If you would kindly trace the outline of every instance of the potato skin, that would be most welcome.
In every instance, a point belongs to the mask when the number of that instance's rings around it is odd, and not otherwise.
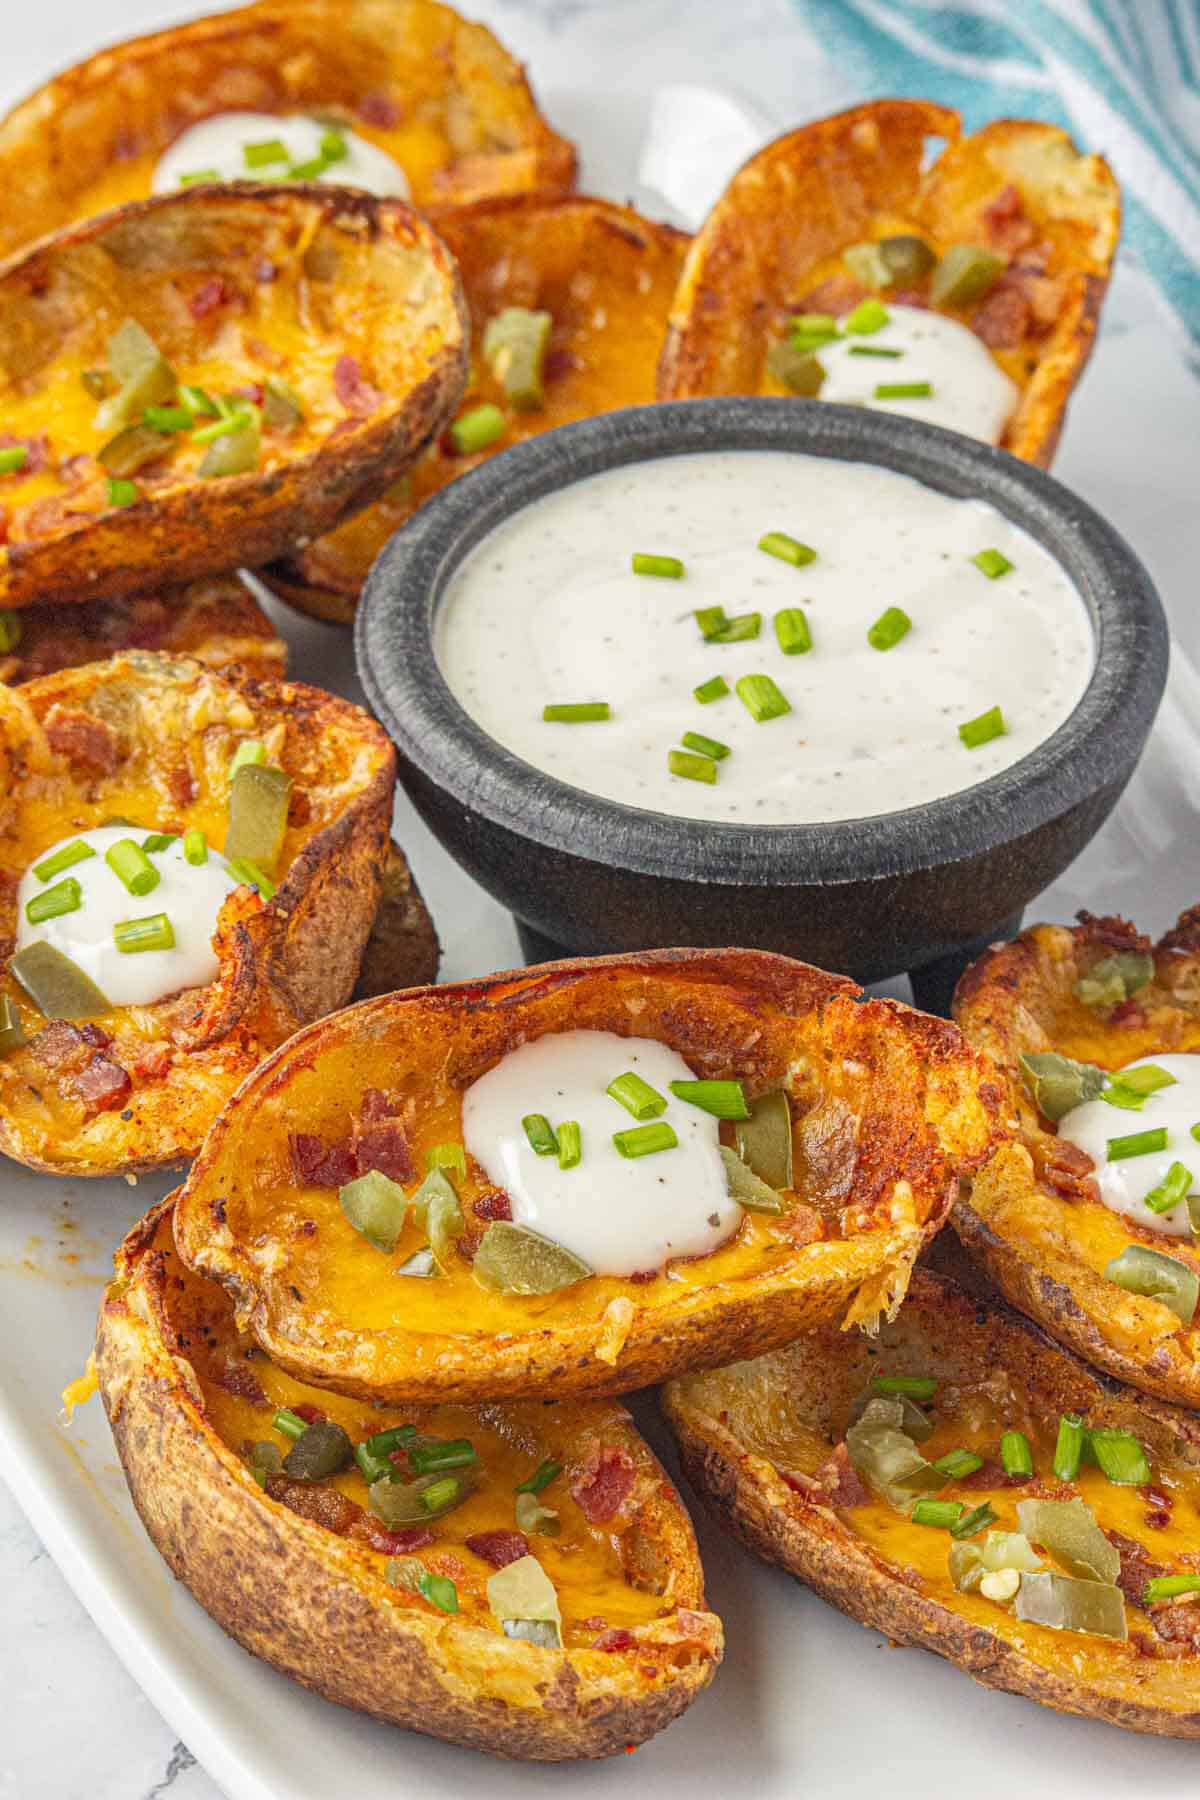
[[[1111,1671],[1094,1681],[1079,1673],[1068,1649],[1054,1668],[901,1578],[901,1571],[856,1534],[797,1476],[786,1482],[773,1462],[742,1436],[737,1406],[745,1383],[763,1403],[824,1433],[830,1414],[845,1410],[870,1373],[860,1342],[825,1330],[746,1368],[674,1380],[662,1390],[663,1408],[677,1439],[685,1475],[721,1524],[758,1556],[789,1571],[836,1608],[901,1644],[927,1649],[953,1662],[982,1685],[1025,1696],[1053,1709],[1098,1718],[1130,1730],[1171,1737],[1200,1738],[1200,1659],[1150,1663],[1113,1653]],[[1044,1338],[1031,1323],[1008,1310],[984,1280],[972,1294],[924,1268],[917,1269],[899,1317],[883,1329],[881,1344],[912,1368],[957,1380],[979,1381],[1002,1369],[1018,1394],[1035,1394],[1039,1408],[1088,1412],[1093,1419],[1132,1430],[1152,1445],[1172,1446],[1200,1474],[1200,1421],[1102,1380]]]
[[[466,373],[466,326],[458,274],[448,253],[427,223],[404,204],[330,186],[249,184],[200,187],[143,201],[66,227],[0,265],[0,366],[38,378],[58,362],[74,367],[105,363],[105,338],[125,316],[135,316],[176,361],[207,341],[207,327],[180,305],[174,280],[205,270],[238,292],[254,293],[264,259],[279,271],[272,281],[295,288],[311,344],[324,343],[331,357],[361,349],[384,399],[364,416],[346,415],[321,431],[306,421],[285,450],[270,452],[263,468],[209,480],[185,475],[155,483],[130,505],[68,515],[53,531],[12,540],[0,549],[0,605],[17,608],[39,601],[77,602],[92,596],[123,597],[267,561],[376,497],[409,466],[454,409]],[[341,258],[340,280],[307,280],[308,246],[338,247],[358,252]],[[336,317],[304,295],[319,286],[336,295]],[[351,309],[345,273],[359,298]]]
[[[1131,1241],[1159,1249],[1200,1271],[1200,1253],[1184,1239],[1166,1239],[1112,1213],[1083,1190],[1063,1192],[1046,1180],[1046,1158],[1053,1155],[1056,1133],[1038,1115],[1019,1072],[1021,1053],[1054,1050],[1113,1069],[1150,1054],[1200,1051],[1200,908],[1191,908],[1156,946],[1125,920],[1084,915],[1076,928],[1034,925],[1010,943],[995,946],[966,971],[956,991],[952,1010],[965,1035],[994,1062],[1019,1130],[1017,1141],[1001,1146],[960,1197],[952,1216],[953,1227],[972,1256],[986,1268],[1008,1299],[1074,1352],[1133,1387],[1181,1405],[1200,1409],[1200,1321],[1187,1326],[1157,1301],[1128,1293],[1103,1278],[1103,1264]],[[1153,953],[1155,978],[1108,1020],[1075,998],[1074,983],[1103,957],[1121,949]]]
[[[1079,155],[1064,130],[1035,121],[997,120],[962,138],[958,113],[930,102],[888,99],[873,101],[787,133],[751,158],[733,178],[696,235],[676,294],[659,373],[659,399],[763,392],[765,356],[783,315],[804,296],[814,269],[855,242],[891,231],[924,231],[938,243],[980,241],[980,221],[988,205],[1011,186],[1055,247],[1052,272],[1063,279],[1055,317],[1047,334],[1029,339],[1008,367],[1022,393],[1000,445],[1026,460],[1048,467],[1059,439],[1069,395],[1090,354],[1119,231],[1119,193],[1104,158]],[[921,170],[925,143],[931,136],[949,141],[928,171]]]
[[[435,928],[401,847],[392,841],[383,870],[381,900],[365,946],[353,999],[362,1000],[405,989],[432,985],[436,979],[441,950]]]
[[[571,187],[574,179],[575,150],[542,119],[522,70],[489,30],[430,0],[263,0],[113,45],[54,77],[0,120],[0,184],[8,197],[0,225],[2,255],[93,210],[97,181],[145,158],[155,159],[190,125],[220,110],[337,113],[347,124],[415,113],[434,120],[445,141],[441,159],[411,177],[416,205],[465,203],[491,194]],[[102,196],[101,205],[142,197],[150,189],[147,184]]]
[[[712,1678],[723,1649],[720,1623],[704,1606],[702,1575],[689,1520],[648,1448],[623,1413],[625,1445],[641,1470],[661,1476],[661,1497],[638,1520],[656,1556],[670,1565],[676,1610],[651,1628],[654,1640],[672,1648],[655,1661],[657,1680],[642,1673],[637,1652],[549,1651],[497,1636],[494,1631],[404,1605],[380,1574],[381,1559],[266,1498],[243,1463],[210,1429],[183,1348],[173,1343],[164,1304],[163,1257],[154,1246],[169,1229],[169,1199],[138,1225],[117,1255],[116,1278],[101,1307],[95,1355],[100,1388],[135,1505],[157,1549],[212,1617],[248,1650],[327,1699],[401,1726],[504,1757],[548,1761],[606,1756],[643,1742],[678,1716]]]
[[[180,1196],[175,1222],[179,1252],[188,1265],[223,1282],[234,1298],[240,1322],[283,1369],[346,1394],[393,1401],[619,1394],[687,1367],[708,1367],[769,1348],[832,1317],[869,1324],[899,1303],[916,1252],[945,1219],[960,1173],[986,1155],[993,1141],[995,1092],[954,1028],[891,1002],[858,1000],[854,983],[765,952],[680,950],[570,961],[365,1003],[297,1036],[258,1070],[215,1124]],[[352,1310],[329,1310],[323,1300],[326,1273],[338,1268],[340,1289],[350,1279],[338,1258],[363,1255],[332,1200],[315,1234],[279,1239],[276,1259],[263,1254],[273,1232],[272,1193],[296,1192],[287,1149],[291,1131],[343,1132],[366,1087],[404,1084],[419,1113],[439,1103],[432,1070],[450,1095],[529,1036],[575,1028],[646,1030],[681,1049],[698,1071],[738,1071],[761,1090],[794,1077],[801,1107],[812,1107],[813,1155],[826,1154],[819,1119],[842,1144],[854,1137],[853,1164],[829,1204],[845,1235],[785,1244],[781,1257],[745,1249],[724,1274],[657,1294],[652,1287],[596,1278],[530,1315],[514,1301],[487,1301],[467,1273],[456,1275],[459,1330],[394,1325],[363,1331]],[[843,1121],[858,1106],[856,1133]]]

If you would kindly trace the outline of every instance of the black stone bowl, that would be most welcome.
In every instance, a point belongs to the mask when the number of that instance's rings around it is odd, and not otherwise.
[[[628,409],[550,431],[489,460],[432,498],[386,546],[371,574],[357,618],[356,651],[365,692],[399,748],[401,779],[421,815],[454,859],[516,915],[528,955],[590,954],[677,945],[766,947],[869,982],[908,970],[924,1003],[936,1005],[962,962],[990,939],[1015,930],[1024,907],[1066,868],[1108,816],[1137,762],[1162,696],[1168,661],[1167,625],[1149,575],[1121,537],[1085,503],[1042,471],[961,435],[874,410],[786,399],[716,398]],[[533,500],[594,473],[645,460],[722,449],[775,449],[871,463],[900,471],[950,495],[986,500],[1044,545],[1078,586],[1092,619],[1098,649],[1094,675],[1076,710],[1051,738],[1014,766],[950,797],[873,818],[795,826],[720,824],[632,808],[573,788],[533,768],[496,743],[458,706],[439,673],[430,641],[435,608],[458,563],[490,530]]]

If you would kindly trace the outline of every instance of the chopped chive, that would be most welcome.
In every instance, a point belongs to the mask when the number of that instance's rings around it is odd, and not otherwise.
[[[805,612],[799,608],[788,608],[776,612],[774,619],[775,632],[781,651],[787,656],[805,653],[812,649],[812,639]]]
[[[570,1120],[561,1122],[557,1129],[558,1151],[558,1161],[560,1169],[565,1170],[578,1166],[581,1160],[581,1128],[577,1121]]]
[[[534,1473],[524,1481],[516,1485],[513,1491],[518,1494],[527,1493],[536,1495],[543,1491],[562,1471],[562,1464],[552,1459],[545,1459],[538,1466]]]
[[[935,1460],[932,1466],[951,1481],[964,1479],[982,1467],[984,1459],[975,1453],[963,1448],[958,1448]]]
[[[929,381],[916,381],[907,383],[878,383],[874,390],[874,398],[881,400],[929,397],[933,396],[933,387]]]
[[[23,445],[13,445],[0,449],[0,474],[16,473],[24,468],[28,460],[28,448]]]
[[[466,1155],[464,1146],[458,1142],[444,1142],[432,1146],[427,1153],[426,1164],[429,1171],[436,1169],[449,1170],[457,1174],[460,1179],[466,1177]]]
[[[640,1122],[656,1117],[665,1111],[668,1104],[666,1098],[634,1072],[630,1071],[622,1074],[609,1083],[605,1092],[623,1106]]]
[[[1085,1444],[1086,1432],[1080,1417],[1074,1414],[1062,1414],[1060,1420],[1053,1460],[1053,1470],[1056,1477],[1061,1481],[1074,1482],[1078,1474]]]
[[[1099,1099],[1117,1109],[1139,1112],[1143,1109],[1149,1096],[1144,1093],[1139,1093],[1128,1087],[1118,1080],[1110,1082],[1100,1093]]]
[[[761,627],[761,613],[753,612],[727,619],[718,630],[710,635],[709,641],[720,644],[726,644],[752,640],[758,637]]]
[[[681,579],[684,574],[684,563],[679,559],[672,556],[647,553],[633,553],[631,559],[632,573],[639,575],[675,579]]]
[[[736,683],[736,692],[756,722],[765,722],[788,713],[792,710],[790,704],[770,676],[763,674],[751,674],[740,677]]]
[[[825,334],[832,337],[837,335],[838,325],[834,315],[827,313],[805,313],[791,316],[788,321],[788,330],[806,335],[816,335]]]
[[[632,1159],[678,1147],[678,1139],[674,1129],[667,1121],[659,1120],[654,1123],[639,1126],[613,1134],[613,1142],[619,1153],[625,1158]]]
[[[346,159],[349,153],[348,147],[344,136],[338,129],[330,127],[323,132],[319,142],[319,150],[326,163],[332,163]]]
[[[891,606],[886,609],[867,630],[867,638],[870,645],[878,651],[886,651],[898,644],[912,628],[912,621],[905,611],[899,607]]]
[[[142,848],[133,839],[121,839],[105,852],[105,861],[121,881],[129,893],[137,897],[143,897],[159,884],[161,877],[159,872],[150,862]]]
[[[898,359],[904,355],[904,351],[898,348],[858,344],[848,347],[848,354],[853,356],[892,359]]]
[[[985,1502],[962,1517],[950,1527],[951,1535],[960,1540],[968,1538],[996,1522],[998,1516],[989,1503]]]
[[[218,182],[220,178],[218,171],[213,168],[207,168],[179,175],[179,186],[186,187],[200,183],[213,182]]]
[[[1131,1134],[1108,1139],[1106,1145],[1107,1161],[1113,1162],[1163,1151],[1168,1147],[1168,1128],[1163,1126]]]
[[[1190,1193],[1193,1180],[1192,1172],[1182,1163],[1176,1161],[1171,1164],[1164,1180],[1151,1189],[1144,1197],[1144,1205],[1157,1215],[1164,1215],[1175,1209]]]
[[[905,1396],[914,1400],[928,1401],[934,1397],[938,1384],[937,1378],[928,1377],[905,1376],[875,1376],[870,1384],[874,1393],[885,1396],[895,1394]]]
[[[462,1484],[453,1476],[446,1476],[432,1483],[420,1493],[421,1504],[431,1513],[439,1511],[456,1501],[460,1496]]]
[[[707,704],[727,695],[730,691],[728,683],[723,676],[718,675],[704,682],[693,690],[693,697],[701,704]]]
[[[30,898],[25,906],[26,920],[33,926],[81,909],[82,904],[82,891],[78,880],[73,877],[68,877],[53,886],[45,889]]]
[[[715,606],[696,610],[693,614],[705,640],[710,641],[728,625],[729,621],[723,607]]]
[[[505,418],[500,408],[491,403],[485,403],[460,416],[449,428],[449,436],[458,454],[472,454],[491,446],[503,435],[505,428]]]
[[[680,750],[670,750],[667,760],[669,773],[681,778],[699,781],[711,785],[716,783],[718,776],[717,764],[712,759],[696,754]]]
[[[151,429],[162,433],[171,434],[191,429],[194,422],[194,417],[190,409],[181,405],[152,405],[145,408],[142,415],[143,423]]]
[[[715,761],[722,760],[731,754],[730,746],[699,733],[689,731],[683,734],[680,740],[683,746]]]
[[[179,388],[179,401],[187,408],[194,418],[200,416],[216,416],[219,410],[215,402],[202,387],[185,384]]]
[[[1088,1432],[1088,1445],[1102,1473],[1113,1485],[1144,1486],[1152,1480],[1152,1471],[1143,1445],[1133,1432],[1118,1428],[1094,1428]]]
[[[1033,1472],[1033,1461],[1031,1447],[1027,1436],[1019,1430],[1011,1429],[1002,1434],[1000,1446],[1001,1463],[1005,1473],[1009,1475],[1031,1476]]]
[[[33,874],[41,881],[45,882],[80,862],[95,856],[96,852],[94,848],[83,840],[77,839],[65,845],[43,861],[33,865]]]
[[[842,321],[842,328],[847,333],[859,335],[873,334],[887,324],[890,316],[885,306],[877,298],[867,298],[857,305]]]
[[[962,1502],[950,1500],[941,1500],[925,1497],[917,1500],[910,1515],[914,1524],[950,1530],[960,1522],[965,1509]]]
[[[279,139],[254,142],[245,142],[242,147],[245,166],[249,169],[256,169],[275,163],[287,162],[291,159],[286,145]]]
[[[805,566],[816,559],[817,553],[813,548],[780,531],[770,531],[759,538],[757,547],[763,552],[797,567]]]
[[[253,416],[248,408],[244,407],[228,410],[212,424],[192,431],[191,442],[203,446],[208,445],[220,438],[241,432],[252,422]]]
[[[174,949],[176,941],[171,921],[166,913],[162,912],[142,918],[118,922],[113,926],[113,936],[117,949],[125,954]]]
[[[611,717],[611,708],[608,702],[589,702],[585,703],[555,703],[545,705],[542,713],[543,722],[552,722],[572,724],[579,723],[608,721]]]
[[[420,1576],[417,1583],[419,1594],[445,1614],[455,1614],[459,1611],[457,1588],[452,1578],[434,1574],[426,1570]]]
[[[1189,1133],[1195,1140],[1200,1141],[1200,1120],[1189,1128]]]
[[[137,485],[131,478],[109,477],[107,483],[107,497],[109,505],[115,507],[124,507],[135,503],[139,497],[139,490]]]
[[[474,1446],[468,1438],[412,1441],[408,1449],[408,1460],[413,1471],[418,1474],[439,1473],[476,1465],[479,1459]]]
[[[1122,1071],[1112,1079],[1122,1087],[1144,1097],[1167,1087],[1177,1084],[1178,1079],[1156,1064],[1144,1064],[1137,1067]]]
[[[529,1144],[538,1156],[556,1155],[558,1151],[557,1137],[546,1116],[539,1113],[523,1116],[521,1123]]]
[[[231,783],[238,772],[243,766],[266,764],[267,756],[265,745],[260,740],[245,740],[238,745],[229,763],[227,771],[228,778]]]
[[[977,748],[1008,732],[1001,707],[995,706],[974,719],[958,726],[958,734],[963,745],[969,749]]]
[[[318,180],[328,166],[326,158],[321,154],[316,157],[290,166],[287,172],[288,179],[302,181]]]
[[[1200,1574],[1181,1574],[1151,1578],[1143,1592],[1143,1604],[1150,1604],[1162,1600],[1174,1598],[1182,1595],[1200,1592]]]
[[[227,859],[227,868],[239,884],[256,887],[264,901],[270,901],[277,892],[277,885],[253,862],[247,858]]]
[[[272,1425],[277,1432],[294,1440],[299,1439],[307,1429],[307,1423],[294,1412],[286,1408],[280,1408],[273,1416]]]
[[[750,1118],[751,1114],[741,1082],[734,1080],[672,1080],[669,1084],[672,1093],[675,1097],[720,1119],[743,1120]]]
[[[999,549],[987,548],[974,555],[970,560],[989,579],[996,579],[1011,571],[1014,565]]]
[[[192,828],[185,833],[183,841],[183,851],[186,862],[194,866],[200,866],[207,862],[208,848],[205,832],[197,828]]]
[[[178,841],[177,834],[159,833],[152,833],[142,840],[142,848],[149,854],[161,853]]]

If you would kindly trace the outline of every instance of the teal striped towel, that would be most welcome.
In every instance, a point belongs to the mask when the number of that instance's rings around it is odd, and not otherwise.
[[[899,95],[928,98],[959,109],[969,130],[997,116],[1032,117],[1064,125],[1082,147],[1106,155],[1123,189],[1123,239],[1148,271],[1184,330],[1200,343],[1200,0],[792,0],[826,53],[864,98]]]

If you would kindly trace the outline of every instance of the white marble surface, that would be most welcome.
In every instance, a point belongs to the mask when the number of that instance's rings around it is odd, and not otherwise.
[[[785,0],[502,0],[468,2],[532,65],[547,110],[581,141],[586,184],[614,194],[637,191],[628,148],[640,133],[648,96],[667,82],[719,83],[771,125],[833,110],[855,96],[798,29]],[[0,1800],[218,1800],[218,1789],[147,1701],[73,1596],[6,1488],[0,1483],[0,1591],[3,1595],[0,1678],[5,1714],[0,1736]],[[1152,566],[1186,648],[1200,654],[1200,626],[1189,603],[1200,539],[1188,495],[1198,392],[1167,345],[1139,277],[1127,271],[1116,288],[1105,338],[1072,420],[1057,471],[1111,514]],[[106,40],[189,15],[189,0],[48,0],[18,9],[11,1],[0,78],[0,103],[6,103]],[[1107,878],[1106,903],[1130,905],[1144,873],[1142,857],[1158,849],[1156,808],[1190,806],[1174,765],[1161,753],[1140,775],[1142,804],[1117,820],[1057,890],[1050,910],[1061,917],[1086,897],[1098,870]],[[507,930],[483,896],[467,900],[441,868],[439,854],[420,829],[409,829],[410,852],[450,947],[448,975],[466,974],[480,924],[501,963],[511,951]],[[1158,924],[1200,889],[1197,835],[1177,810],[1167,814],[1166,831],[1177,839],[1169,878],[1156,884],[1149,923]],[[1172,751],[1191,748],[1188,671],[1177,671]],[[455,917],[438,911],[438,888],[455,895]],[[1136,476],[1113,452],[1137,444]],[[315,638],[306,649],[329,660],[330,640]]]

